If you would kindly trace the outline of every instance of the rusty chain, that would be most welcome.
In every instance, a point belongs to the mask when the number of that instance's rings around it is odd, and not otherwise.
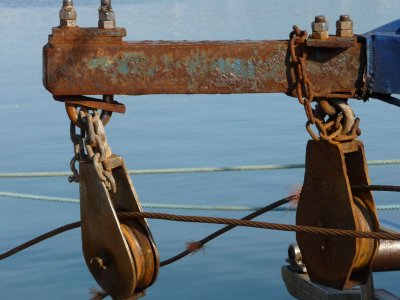
[[[76,133],[76,126],[74,122],[71,122],[70,129],[70,134],[71,140],[74,146],[74,155],[70,163],[71,170],[74,174],[69,177],[69,181],[79,182],[79,174],[75,166],[76,162],[80,159],[90,159],[95,167],[98,177],[105,185],[107,189],[114,193],[116,192],[116,185],[115,180],[110,170],[107,170],[104,166],[103,162],[111,156],[112,152],[107,140],[103,123],[97,110],[93,110],[93,114],[87,109],[81,108],[78,114],[78,121],[81,125],[80,134]]]
[[[307,54],[304,50],[302,46],[303,46],[308,37],[307,31],[301,29],[297,26],[293,26],[293,30],[290,34],[290,52],[292,59],[295,64],[296,84],[296,90],[299,103],[303,105],[309,122],[314,125],[314,117],[312,108],[311,103],[314,98],[311,80],[307,77],[306,66]],[[305,92],[305,97],[303,97],[303,87]],[[298,56],[296,53],[296,49],[299,51]]]
[[[314,95],[312,84],[307,74],[306,66],[307,62],[307,53],[305,50],[305,44],[308,37],[307,31],[300,30],[298,26],[293,26],[293,30],[290,34],[290,53],[292,60],[295,65],[296,87],[296,92],[299,103],[303,105],[307,116],[306,130],[314,140],[318,141],[322,140],[331,143],[339,143],[353,140],[361,134],[359,127],[360,120],[354,117],[353,111],[345,99],[323,98],[315,98]],[[319,137],[315,134],[310,125],[315,125],[319,133]],[[315,110],[312,108],[311,103],[315,100],[317,103]]]

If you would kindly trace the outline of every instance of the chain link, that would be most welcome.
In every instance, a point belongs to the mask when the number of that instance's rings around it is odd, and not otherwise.
[[[110,157],[112,153],[106,137],[104,126],[101,120],[99,113],[95,110],[91,114],[87,109],[81,108],[78,114],[78,119],[82,127],[80,134],[76,133],[76,125],[71,121],[70,132],[71,140],[74,146],[74,155],[70,163],[71,170],[74,174],[68,178],[70,182],[79,182],[79,174],[75,166],[76,162],[80,159],[88,159],[92,161],[99,179],[104,183],[107,189],[114,193],[116,192],[116,183],[111,171],[106,169],[103,164],[106,159]]]
[[[308,36],[307,31],[301,30],[297,26],[293,26],[293,30],[290,34],[290,52],[292,60],[295,65],[296,87],[296,91],[299,103],[303,105],[307,116],[306,129],[312,138],[317,141],[322,140],[331,143],[337,143],[349,141],[356,139],[361,133],[359,126],[360,119],[354,117],[354,114],[351,108],[344,99],[336,99],[314,98],[314,94],[312,84],[307,74],[306,68],[307,54],[304,50],[304,46]],[[315,125],[319,133],[319,136],[312,131],[311,125]],[[310,104],[315,100],[318,102],[314,110]]]

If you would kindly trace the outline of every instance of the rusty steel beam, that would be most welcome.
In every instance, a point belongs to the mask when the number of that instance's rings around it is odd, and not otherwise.
[[[43,78],[45,87],[54,95],[91,95],[112,94],[116,95],[163,94],[217,94],[240,93],[286,93],[294,96],[295,84],[294,66],[291,61],[287,40],[273,41],[206,41],[200,42],[178,41],[156,41],[124,42],[125,30],[120,28],[113,29],[79,28],[55,28],[43,52],[44,62]],[[361,43],[355,41],[347,48],[315,47],[305,47],[308,57],[306,70],[313,85],[315,96],[348,98],[354,96],[361,88],[365,62],[363,47]]]

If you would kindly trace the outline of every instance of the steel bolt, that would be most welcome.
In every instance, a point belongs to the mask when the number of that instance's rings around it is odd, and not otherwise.
[[[339,20],[337,21],[336,22],[336,35],[340,37],[352,37],[353,35],[353,21],[351,20],[349,15],[341,15]]]
[[[76,26],[77,14],[76,10],[74,9],[73,2],[72,0],[63,0],[63,5],[59,13],[60,22],[60,26],[63,27],[74,27]]]
[[[106,269],[105,263],[103,258],[99,257],[95,257],[91,259],[90,264],[95,267],[95,268],[100,270],[101,269]]]
[[[111,2],[111,0],[101,0],[101,5],[99,9],[99,15],[98,28],[103,29],[108,29],[115,28],[116,26],[116,22],[115,13],[112,9]]]
[[[315,17],[315,21],[313,22],[312,23],[312,38],[317,39],[328,39],[329,37],[329,22],[327,22],[325,16],[321,15]]]

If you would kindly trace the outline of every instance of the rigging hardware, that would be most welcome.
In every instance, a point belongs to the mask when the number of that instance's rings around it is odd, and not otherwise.
[[[305,109],[307,120],[306,128],[314,140],[308,143],[305,180],[297,214],[297,229],[304,225],[351,229],[378,236],[379,225],[371,192],[363,190],[351,190],[350,185],[369,185],[362,142],[356,140],[360,134],[359,123],[348,103],[349,98],[367,98],[371,91],[386,94],[386,90],[371,89],[370,76],[365,81],[368,57],[365,53],[365,41],[353,35],[351,18],[343,15],[337,23],[337,37],[328,35],[328,24],[323,16],[318,16],[313,26],[313,39],[308,39],[307,33],[295,26],[289,41],[173,42],[124,42],[125,29],[116,27],[115,14],[109,1],[101,0],[98,28],[76,28],[76,15],[64,13],[73,9],[72,1],[64,1],[59,28],[54,28],[44,51],[44,85],[56,99],[65,101],[71,122],[71,139],[74,145],[74,157],[71,162],[72,180],[80,182],[83,249],[86,262],[93,275],[102,287],[115,298],[127,298],[151,285],[158,271],[158,253],[144,217],[174,218],[143,212],[121,156],[112,155],[105,136],[104,127],[112,112],[121,108],[112,100],[113,95],[165,94],[262,93],[280,92],[297,97]],[[366,283],[370,277],[370,266],[377,248],[377,242],[359,237],[328,237],[321,235],[313,239],[303,232],[298,232],[297,237],[311,280],[338,288],[345,288],[355,283]],[[331,267],[335,262],[331,258],[344,249],[348,254],[335,273],[325,275],[320,265]],[[105,95],[103,103],[88,100],[81,95]],[[121,218],[125,215],[138,218],[137,222]],[[319,137],[310,129],[313,124],[319,130]],[[102,118],[96,108],[104,108]],[[79,160],[79,175],[74,166]],[[76,127],[80,127],[80,134],[76,133]]]

